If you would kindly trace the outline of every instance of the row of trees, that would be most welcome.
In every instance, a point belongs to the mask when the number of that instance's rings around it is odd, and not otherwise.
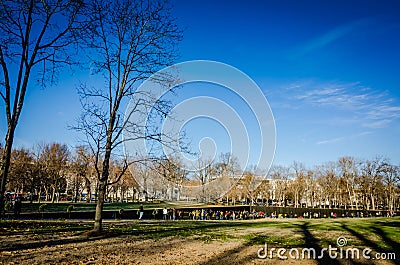
[[[123,162],[114,160],[110,164],[110,177],[107,187],[105,198],[115,201],[153,198],[172,200],[195,200],[200,202],[221,201],[235,204],[241,202],[252,204],[262,203],[281,206],[335,208],[396,211],[400,206],[400,166],[392,164],[387,159],[377,158],[370,160],[363,160],[352,157],[342,157],[335,162],[331,162],[308,169],[303,164],[295,162],[290,166],[273,166],[266,177],[257,176],[256,172],[248,171],[241,175],[239,165],[228,155],[221,155],[217,161],[198,161],[198,168],[192,172],[185,169],[185,166],[176,159],[162,159],[138,164],[125,171]],[[18,193],[38,195],[37,200],[43,198],[53,201],[60,199],[60,194],[68,194],[69,199],[76,201],[84,198],[88,202],[98,197],[98,180],[95,167],[95,158],[85,147],[80,146],[71,152],[65,145],[54,143],[39,146],[34,150],[19,149],[13,151],[8,189]]]
[[[290,205],[297,207],[320,207],[374,210],[383,209],[391,211],[400,209],[400,167],[391,163],[386,159],[380,157],[370,160],[363,160],[352,157],[343,157],[334,162],[330,162],[308,170],[303,164],[295,162],[289,167],[273,166],[269,172],[267,180],[263,180],[260,185],[257,181],[257,176],[248,172],[229,193],[233,200],[247,200],[253,203],[262,201],[270,204],[283,206]]]
[[[198,168],[193,172],[188,171],[183,164],[176,158],[163,158],[155,160],[145,160],[140,163],[132,164],[128,171],[124,160],[111,160],[110,167],[110,176],[107,182],[105,200],[119,201],[159,199],[176,200],[187,199],[205,202],[219,198],[229,189],[229,185],[233,183],[229,176],[238,172],[238,166],[230,161],[227,155],[221,155],[221,161],[217,163],[210,161],[198,162]],[[7,191],[22,194],[32,200],[38,200],[59,201],[62,196],[67,196],[69,200],[76,201],[84,199],[89,202],[99,199],[99,179],[97,173],[101,168],[96,169],[96,164],[101,166],[101,161],[96,161],[98,158],[90,152],[90,148],[86,146],[78,146],[72,151],[65,145],[57,143],[39,145],[35,148],[29,149],[14,149],[12,155],[9,180],[6,185]],[[226,177],[217,179],[221,175]],[[215,182],[212,186],[209,182]]]
[[[31,201],[35,200],[39,201],[44,200],[54,202],[63,199],[71,200],[76,202],[84,199],[88,203],[98,198],[98,181],[94,167],[95,159],[90,153],[87,148],[80,146],[71,152],[66,145],[58,143],[38,145],[35,150],[21,149],[13,150],[12,155],[9,180],[6,186],[8,191],[16,193],[19,196],[23,196]],[[138,190],[138,186],[130,171],[125,171],[122,175],[123,167],[120,161],[113,161],[110,164],[110,176],[108,184],[106,197],[111,199],[118,200],[126,198],[127,193],[131,191],[132,197]]]

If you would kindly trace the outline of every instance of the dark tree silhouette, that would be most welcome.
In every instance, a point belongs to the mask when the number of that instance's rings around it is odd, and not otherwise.
[[[15,131],[19,120],[31,78],[38,79],[39,85],[44,86],[54,81],[59,68],[64,65],[72,63],[70,46],[75,43],[74,35],[80,26],[79,20],[80,12],[83,2],[78,0],[44,0],[40,1],[30,0],[0,0],[0,97],[4,102],[7,125],[7,131],[4,148],[1,154],[0,167],[1,184],[0,189],[0,209],[3,209],[3,201],[10,165],[11,154]]]

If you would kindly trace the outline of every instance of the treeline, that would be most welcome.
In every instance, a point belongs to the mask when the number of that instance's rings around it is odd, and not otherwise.
[[[13,149],[12,154],[10,173],[10,177],[6,185],[8,194],[13,193],[17,194],[31,201],[35,200],[39,201],[44,200],[53,202],[67,199],[72,201],[85,200],[89,202],[96,199],[98,190],[96,189],[98,180],[96,171],[102,170],[100,168],[96,168],[93,156],[85,146],[79,146],[71,151],[65,144],[55,143],[40,145],[32,149]],[[130,189],[133,193],[137,191],[137,185],[132,175],[129,171],[119,174],[123,168],[122,161],[112,160],[110,170],[110,176],[107,196],[115,197],[119,194],[126,195]]]
[[[386,210],[391,211],[398,210],[400,206],[400,167],[381,157],[370,160],[357,159],[353,157],[342,157],[335,162],[331,162],[316,166],[312,169],[307,169],[303,164],[295,162],[289,167],[279,166],[273,166],[268,174],[268,179],[263,181],[253,189],[249,188],[257,178],[250,174],[244,177],[237,186],[233,188],[230,194],[233,200],[244,198],[252,203],[264,203],[269,205],[303,207],[330,208],[377,210]]]
[[[364,160],[351,157],[343,157],[334,162],[330,162],[308,169],[302,163],[295,162],[290,166],[273,166],[265,177],[258,176],[255,172],[248,171],[240,178],[236,175],[240,171],[234,159],[222,154],[217,162],[203,161],[197,172],[187,172],[179,161],[167,159],[156,161],[148,161],[144,164],[137,164],[120,174],[124,167],[123,160],[112,159],[106,197],[107,201],[125,201],[154,198],[172,200],[194,200],[204,202],[216,201],[232,204],[244,203],[253,205],[260,204],[271,206],[281,206],[378,210],[396,211],[400,206],[400,167],[381,157],[370,160]],[[29,199],[55,201],[62,200],[65,195],[72,201],[84,200],[88,202],[96,199],[98,181],[97,172],[102,168],[96,168],[95,158],[83,145],[71,150],[65,145],[58,143],[39,145],[31,149],[13,149],[10,176],[7,186],[7,191],[23,194]],[[225,192],[218,194],[207,184],[219,178],[218,186],[231,187]],[[184,189],[192,186],[207,187],[196,189]],[[147,185],[138,185],[137,180]]]

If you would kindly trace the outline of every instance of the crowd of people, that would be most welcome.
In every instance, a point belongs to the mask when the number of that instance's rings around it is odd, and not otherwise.
[[[265,218],[305,218],[310,219],[348,217],[352,218],[373,217],[393,217],[394,213],[383,211],[385,212],[376,212],[374,216],[371,213],[367,214],[361,211],[357,212],[347,212],[339,214],[333,211],[329,213],[314,212],[308,211],[298,214],[292,212],[288,213],[279,213],[275,211],[271,212],[241,210],[202,209],[182,209],[168,208],[164,207],[162,210],[154,209],[152,213],[154,219],[159,219],[161,213],[163,220],[239,220],[247,220]]]
[[[21,197],[14,195],[5,194],[7,195],[5,196],[4,197],[4,201],[3,206],[4,204],[4,209],[0,209],[0,211],[4,211],[4,212],[12,210],[14,213],[14,218],[17,219],[19,218],[22,208],[22,204]]]
[[[202,209],[184,210],[173,208],[168,209],[165,207],[162,209],[153,209],[152,215],[154,219],[158,219],[162,213],[162,220],[181,220],[185,219],[196,220],[237,220],[235,219],[243,220],[259,218],[265,217],[265,214],[262,212],[252,212],[245,210],[224,210]]]

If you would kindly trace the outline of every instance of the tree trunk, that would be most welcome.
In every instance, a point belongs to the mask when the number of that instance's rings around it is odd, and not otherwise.
[[[37,202],[40,203],[41,201],[41,197],[42,187],[40,187],[39,190],[38,194],[38,198]]]
[[[356,208],[356,210],[359,210],[358,203],[358,197],[357,199],[354,189],[353,192],[353,196]]]
[[[56,191],[55,187],[52,187],[52,198],[51,203],[54,203],[55,201],[55,191]]]
[[[102,215],[104,203],[104,199],[106,191],[106,183],[100,181],[99,184],[98,196],[96,206],[95,219],[94,226],[93,230],[97,232],[101,232],[102,230]]]
[[[174,188],[172,184],[168,186],[170,186],[169,198],[170,196],[170,201],[173,201],[173,194]]]
[[[76,175],[75,180],[75,195],[74,201],[76,204],[78,199],[79,193],[78,178]]]
[[[6,185],[10,166],[12,146],[14,137],[15,126],[9,125],[8,124],[8,129],[6,137],[6,141],[5,146],[1,160],[1,170],[0,174],[1,174],[0,196],[0,219],[2,219],[5,213],[4,208],[4,197],[6,190]]]
[[[48,201],[49,199],[48,187],[46,186],[44,186],[45,192],[45,200]]]
[[[106,149],[102,166],[102,172],[100,177],[99,175],[98,188],[98,195],[96,207],[95,217],[95,221],[93,231],[96,232],[102,232],[102,218],[103,208],[105,196],[107,192],[107,186],[109,174],[109,170],[112,147],[112,133],[108,131],[107,138]],[[109,128],[113,128],[114,124],[114,119],[112,116],[110,120]]]
[[[86,202],[89,203],[91,202],[91,184],[88,178],[85,178],[85,182],[87,194],[86,197]]]
[[[372,210],[375,210],[375,200],[374,195],[371,194],[371,198]]]

